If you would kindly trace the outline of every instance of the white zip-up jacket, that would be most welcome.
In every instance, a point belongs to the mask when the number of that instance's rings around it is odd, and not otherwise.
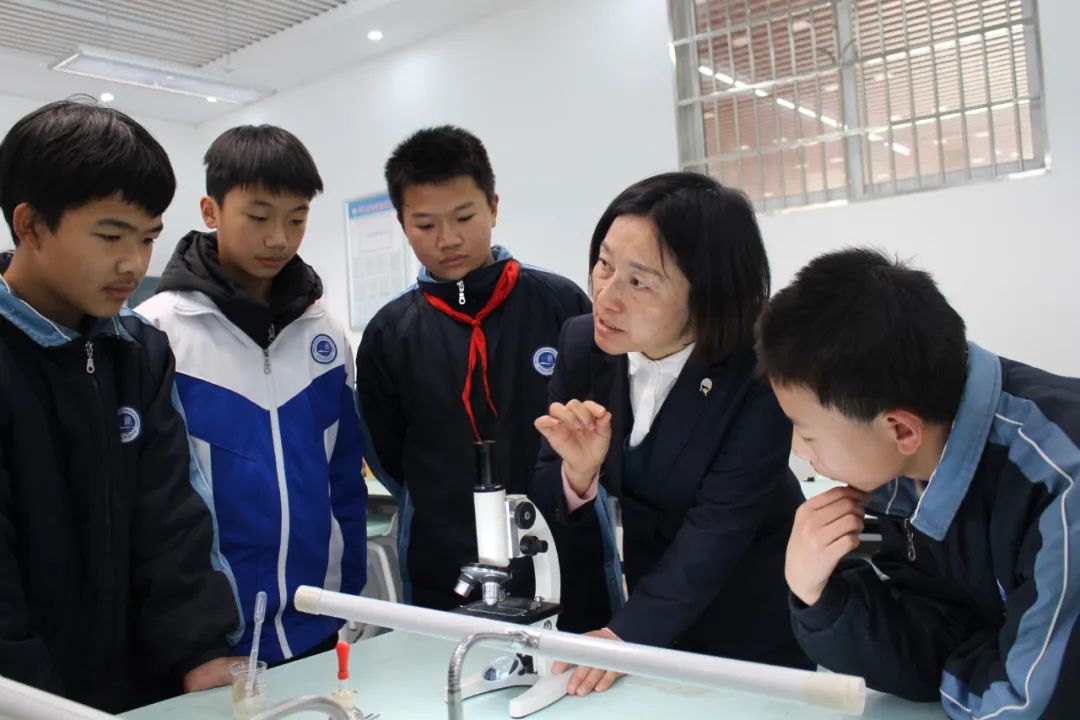
[[[190,290],[167,290],[142,303],[136,310],[168,334],[176,359],[176,382],[195,452],[212,489],[222,550],[234,571],[245,621],[245,634],[231,652],[243,655],[251,650],[255,596],[260,589],[267,594],[266,618],[261,637],[260,657],[271,662],[301,654],[329,638],[341,625],[336,619],[298,613],[290,601],[298,586],[307,584],[359,595],[366,581],[366,489],[362,475],[362,444],[354,392],[352,357],[345,332],[318,300],[271,336],[265,350],[230,320],[206,293]]]

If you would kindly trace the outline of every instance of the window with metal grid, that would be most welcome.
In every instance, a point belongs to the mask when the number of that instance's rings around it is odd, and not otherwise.
[[[1036,0],[669,0],[678,88],[677,110],[681,167],[710,174],[725,184],[743,189],[761,211],[827,202],[850,200],[940,187],[1046,168],[1047,161]]]

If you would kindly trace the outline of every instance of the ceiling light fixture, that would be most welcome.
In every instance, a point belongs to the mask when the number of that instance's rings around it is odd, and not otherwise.
[[[382,40],[384,36],[382,32],[378,30],[372,30],[367,34],[368,40],[376,42]]]
[[[273,94],[272,90],[243,86],[220,81],[193,68],[130,54],[84,46],[80,46],[75,54],[51,66],[51,69],[71,74],[105,80],[183,95],[206,98],[210,103],[219,101],[236,104],[247,104],[263,99]]]

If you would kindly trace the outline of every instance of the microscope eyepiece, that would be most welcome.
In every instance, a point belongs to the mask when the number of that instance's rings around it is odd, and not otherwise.
[[[487,440],[474,443],[477,465],[477,475],[478,487],[483,488],[496,488],[500,487],[495,474],[494,465],[494,454],[495,442]]]

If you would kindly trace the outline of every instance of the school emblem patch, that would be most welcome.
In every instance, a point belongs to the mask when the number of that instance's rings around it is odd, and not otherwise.
[[[558,354],[558,352],[554,347],[548,346],[542,346],[535,351],[532,357],[532,363],[535,371],[544,376],[550,376],[553,374]]]
[[[327,364],[331,363],[336,359],[338,352],[336,344],[332,338],[325,334],[319,334],[312,340],[311,347],[311,354],[314,360],[322,364]]]
[[[137,410],[131,407],[125,406],[118,409],[120,437],[121,443],[130,443],[137,439],[141,433],[141,417]]]

